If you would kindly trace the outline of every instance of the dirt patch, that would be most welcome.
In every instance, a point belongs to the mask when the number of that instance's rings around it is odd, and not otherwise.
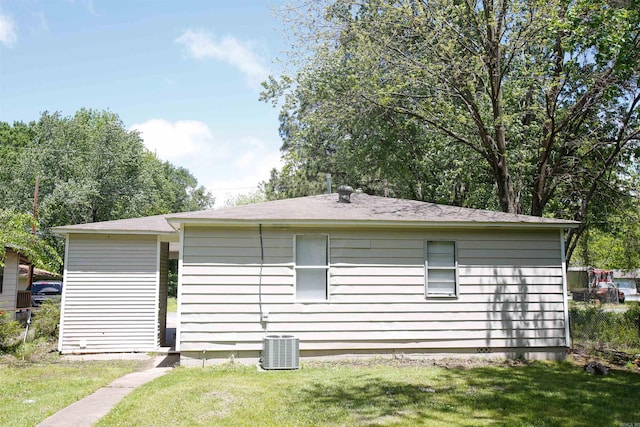
[[[41,341],[37,342],[28,342],[18,347],[14,354],[4,354],[0,355],[0,363],[6,364],[33,363],[44,363],[57,362],[59,359],[59,355],[57,351],[57,343],[54,341]]]
[[[446,369],[459,369],[459,370],[491,366],[508,366],[513,367],[526,366],[537,362],[523,359],[448,358],[439,358],[435,359],[406,357],[402,358],[364,358],[358,358],[305,361],[302,368],[346,366],[361,367],[389,366],[398,367],[438,367]],[[580,367],[590,362],[597,362],[615,370],[623,370],[640,371],[640,355],[634,355],[614,350],[588,350],[577,347],[568,352],[566,361]]]
[[[588,349],[579,346],[575,346],[568,355],[567,360],[581,366],[585,365],[591,362],[601,363],[611,369],[622,370],[629,370],[636,371],[640,370],[640,355],[634,355],[612,349]]]
[[[335,359],[327,361],[305,361],[302,367],[329,367],[342,366],[365,367],[385,366],[400,367],[438,367],[448,369],[466,369],[489,366],[523,366],[532,362],[525,360],[470,358],[466,359],[460,358],[439,358],[435,359],[421,358],[413,358],[406,357],[402,358],[368,358],[346,359]]]
[[[198,417],[199,421],[205,421],[213,419],[226,417],[231,411],[231,406],[234,402],[234,396],[228,393],[223,393],[215,391],[211,391],[204,396],[207,401],[207,405],[212,405],[215,409],[207,412]]]

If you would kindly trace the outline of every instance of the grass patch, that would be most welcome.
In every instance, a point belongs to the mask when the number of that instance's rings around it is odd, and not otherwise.
[[[168,297],[167,300],[167,312],[177,312],[177,298],[175,297]]]
[[[210,426],[329,426],[358,425],[415,426],[485,425],[578,426],[588,425],[611,426],[640,421],[640,407],[636,404],[640,392],[640,373],[627,371],[613,371],[607,376],[593,376],[584,372],[581,367],[571,363],[526,363],[518,365],[498,364],[453,369],[422,364],[389,364],[362,366],[347,363],[304,366],[301,370],[258,372],[256,368],[231,365],[202,368],[178,368],[167,375],[136,390],[99,422],[97,426]]]
[[[0,364],[0,425],[22,427],[35,425],[59,410],[90,394],[119,377],[140,368],[142,363],[138,361],[91,361],[89,362],[67,362],[32,364],[24,363],[12,363]]]

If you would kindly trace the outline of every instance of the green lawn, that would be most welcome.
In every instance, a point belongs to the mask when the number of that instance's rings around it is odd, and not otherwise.
[[[584,372],[580,366],[569,363],[496,364],[464,368],[436,367],[427,363],[389,363],[383,364],[330,364],[306,366],[296,371],[280,371],[258,372],[256,368],[232,365],[204,368],[178,368],[169,374],[136,390],[99,422],[98,426],[341,426],[373,425],[402,426],[502,425],[513,426],[618,426],[624,423],[640,423],[640,372],[613,371],[608,376],[593,376]]]
[[[0,364],[0,425],[21,427],[34,426],[57,411],[88,395],[117,378],[140,368],[140,362],[126,361],[95,361],[89,362],[26,364]]]

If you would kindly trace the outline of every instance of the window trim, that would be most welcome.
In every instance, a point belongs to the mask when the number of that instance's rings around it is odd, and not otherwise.
[[[424,241],[424,295],[425,299],[455,299],[459,298],[460,293],[459,286],[460,288],[458,255],[458,244],[457,240],[449,239],[433,239]],[[428,250],[428,244],[431,242],[442,242],[453,243],[454,247],[454,267],[429,267]],[[455,283],[454,288],[454,294],[429,293],[429,270],[453,270]]]
[[[331,265],[330,256],[330,235],[321,233],[302,233],[293,235],[293,255],[294,277],[294,285],[293,290],[295,302],[300,303],[326,303],[330,301],[331,294],[330,289],[331,289],[330,282],[330,269]],[[314,237],[326,237],[326,266],[298,266],[297,261],[297,240],[299,236]],[[305,270],[317,270],[324,269],[326,277],[325,293],[326,297],[325,299],[307,299],[298,297],[297,292],[298,269]]]

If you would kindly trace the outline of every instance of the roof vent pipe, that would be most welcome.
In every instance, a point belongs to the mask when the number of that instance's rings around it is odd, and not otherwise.
[[[353,188],[349,186],[344,185],[340,185],[337,190],[339,197],[339,198],[338,202],[343,203],[350,203],[350,196],[352,192],[353,194]]]

